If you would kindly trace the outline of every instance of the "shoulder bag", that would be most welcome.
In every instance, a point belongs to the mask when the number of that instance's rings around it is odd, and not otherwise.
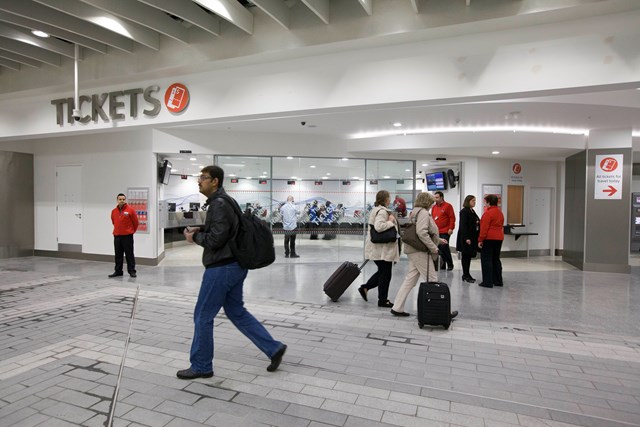
[[[388,229],[382,232],[378,232],[375,228],[373,224],[370,224],[370,239],[372,243],[386,243],[395,242],[397,239],[397,231],[395,226]]]
[[[423,252],[428,252],[428,248],[419,237],[417,233],[417,226],[416,224],[419,211],[416,215],[405,228],[402,237],[402,241],[417,250]]]

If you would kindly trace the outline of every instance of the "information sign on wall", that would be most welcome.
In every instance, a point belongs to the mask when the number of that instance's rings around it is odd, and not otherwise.
[[[595,160],[595,179],[594,183],[595,195],[595,199],[605,199],[609,200],[622,198],[623,161],[623,154],[616,154],[612,155],[596,155]]]
[[[139,224],[137,231],[137,233],[142,233],[146,234],[150,233],[148,224],[149,218],[148,201],[149,203],[149,189],[145,187],[146,188],[127,188],[127,204],[135,210],[138,218]]]

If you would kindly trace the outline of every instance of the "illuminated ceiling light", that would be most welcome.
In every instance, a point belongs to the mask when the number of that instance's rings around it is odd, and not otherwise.
[[[253,178],[249,176],[250,177],[246,177],[247,180],[251,180]]]
[[[310,168],[316,168],[316,166],[315,165],[311,165]]]
[[[430,165],[427,163],[423,163],[425,164],[421,164],[421,166],[425,167]]]
[[[391,177],[387,175],[383,176],[383,179],[390,179]]]
[[[291,160],[294,158],[291,156],[287,156],[286,158],[287,160]]]
[[[172,169],[171,172],[179,172],[179,169]]]
[[[402,125],[402,123],[398,122],[394,122],[393,125],[395,127],[401,127]]]
[[[298,181],[301,181],[303,179],[301,178],[297,178]]]
[[[393,130],[383,131],[355,133],[349,136],[350,139],[362,139],[388,136],[409,135],[448,133],[485,132],[512,132],[516,131],[520,132],[543,133],[554,133],[572,135],[589,135],[588,129],[533,126],[505,126],[491,126],[477,127],[465,126],[434,128],[427,128],[415,129],[408,131]]]
[[[329,176],[332,174],[329,172],[328,172],[325,174]]]
[[[360,178],[356,176],[352,177],[353,180],[359,180]]]
[[[45,38],[47,38],[51,36],[47,33],[39,30],[32,30],[31,33],[38,37]]]
[[[236,174],[228,174],[229,177],[236,177]]]
[[[343,158],[340,160],[344,161],[348,161],[350,159],[346,158]]]
[[[405,172],[409,172],[412,170],[409,169],[405,169]]]
[[[290,176],[290,179],[295,180],[298,178],[296,176],[292,176],[291,178]]]
[[[322,179],[325,180],[329,178],[327,176],[323,176]]]
[[[268,172],[264,171],[263,173],[264,175],[268,175]]]
[[[492,154],[495,155],[496,155],[500,154],[500,151],[492,151]]]
[[[106,29],[119,34],[128,38],[132,39],[134,38],[126,28],[122,24],[122,23],[112,18],[104,16],[98,16],[96,17],[87,18],[87,20]]]
[[[267,176],[263,175],[261,175],[260,178],[267,178]]]
[[[191,156],[190,161],[195,161],[198,159],[196,157],[192,157]]]

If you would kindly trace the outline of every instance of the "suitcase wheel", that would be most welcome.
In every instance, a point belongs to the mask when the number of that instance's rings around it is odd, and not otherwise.
[[[332,299],[331,298],[332,302],[336,302],[339,300],[337,299]]]
[[[447,324],[442,326],[445,328],[443,329],[448,330],[450,326],[450,324]]]
[[[423,323],[418,323],[419,328],[422,329],[423,329],[424,325]]]

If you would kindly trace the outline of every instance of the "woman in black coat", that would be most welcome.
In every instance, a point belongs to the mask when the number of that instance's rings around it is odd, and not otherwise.
[[[461,253],[461,262],[463,271],[462,280],[469,283],[475,283],[475,279],[471,276],[469,271],[470,267],[471,259],[477,255],[477,249],[479,232],[480,220],[473,209],[476,203],[476,198],[472,195],[468,195],[465,199],[459,216],[460,220],[456,246],[457,251]]]

